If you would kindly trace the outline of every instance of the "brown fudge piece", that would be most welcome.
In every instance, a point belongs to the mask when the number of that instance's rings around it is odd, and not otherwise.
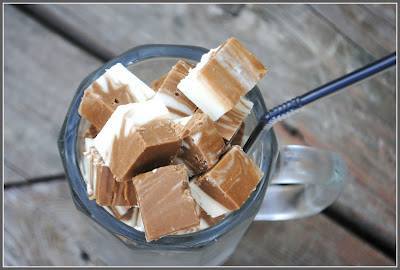
[[[154,91],[158,91],[164,80],[167,76],[169,74],[165,74],[163,75],[158,79],[153,81],[152,81],[150,85],[151,87]]]
[[[190,101],[182,92],[178,90],[177,86],[180,81],[185,77],[186,77],[193,65],[190,64],[180,59],[172,68],[168,73],[159,88],[155,96],[156,98],[160,98],[164,103],[167,107],[171,114],[175,117],[184,117],[193,114],[198,107]]]
[[[239,129],[244,120],[250,112],[254,104],[245,97],[241,97],[239,101],[234,108],[225,114],[214,123],[217,129],[219,134],[226,140],[230,141],[235,134]]]
[[[173,234],[180,231],[189,229],[199,225],[199,217],[196,208],[196,204],[190,193],[188,186],[188,175],[183,165],[172,165],[158,168],[146,173],[138,175],[132,179],[136,192],[141,215],[145,230],[145,234],[147,241],[155,240],[167,235]]]
[[[161,101],[153,99],[145,102],[122,105],[115,110],[110,118],[94,140],[94,145],[100,154],[104,161],[118,181],[128,181],[135,175],[142,172],[147,171],[159,166],[167,165],[177,153],[180,147],[181,141],[175,127],[178,125],[167,119],[169,114],[168,110]]]
[[[95,126],[97,130],[101,130],[104,125],[111,115],[117,106],[134,102],[141,102],[148,99],[154,95],[154,91],[147,86],[121,64],[116,64],[108,70],[88,87],[85,91],[78,111],[80,115],[88,120],[91,124]]]
[[[178,156],[195,174],[199,174],[205,172],[215,164],[225,149],[225,143],[222,137],[219,135],[214,123],[206,114],[197,111],[190,119],[181,133],[182,143],[181,151]]]
[[[239,146],[233,146],[210,171],[201,176],[196,180],[196,184],[207,194],[230,210],[238,210],[256,188],[263,174],[258,167],[242,150]]]
[[[103,165],[98,164],[97,167],[96,194],[96,203],[103,206],[133,206],[137,205],[135,192],[131,181],[123,182],[117,182],[111,172],[109,168]]]
[[[139,173],[151,170],[160,166],[170,164],[171,160],[176,156],[180,148],[181,140],[176,132],[176,125],[168,119],[156,119],[137,128],[131,135],[126,137],[122,136],[114,142],[110,167],[111,170],[117,178],[118,181],[123,181],[130,180],[131,178]]]
[[[179,90],[214,121],[218,120],[223,115],[234,108],[239,101],[240,97],[244,95],[253,88],[256,84],[265,74],[266,70],[260,61],[242,45],[239,41],[234,38],[230,38],[217,48],[202,56],[201,60],[178,85]]]

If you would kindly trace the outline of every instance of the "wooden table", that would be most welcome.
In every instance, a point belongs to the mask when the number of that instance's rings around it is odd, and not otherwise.
[[[5,157],[4,253],[6,265],[130,265],[129,250],[76,210],[72,202],[56,146],[56,139],[69,104],[80,81],[105,61],[135,46],[148,43],[173,43],[190,44],[212,48],[231,35],[240,38],[269,68],[269,73],[260,83],[266,103],[270,107],[362,66],[395,50],[395,5],[150,5],[97,5],[69,5],[5,6],[5,113],[4,144]],[[341,154],[347,162],[351,175],[343,193],[334,205],[319,215],[306,219],[284,222],[253,223],[227,265],[394,265],[396,225],[395,144],[396,97],[395,70],[391,70],[353,87],[345,93],[339,94],[310,106],[275,128],[281,144],[304,144],[335,151]]]

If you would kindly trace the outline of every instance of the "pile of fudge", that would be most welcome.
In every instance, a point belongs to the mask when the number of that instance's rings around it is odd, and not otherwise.
[[[200,62],[195,65],[180,59],[168,73],[152,82],[150,87],[119,63],[108,69],[85,90],[79,108],[79,114],[91,124],[85,133],[82,172],[89,198],[104,208],[117,219],[134,228],[145,232],[146,241],[153,241],[165,236],[189,233],[207,228],[219,222],[230,213],[240,208],[255,190],[263,175],[259,168],[233,140],[243,128],[243,124],[253,105],[245,96],[266,73],[266,67],[235,38],[230,38],[216,48],[203,55]]]

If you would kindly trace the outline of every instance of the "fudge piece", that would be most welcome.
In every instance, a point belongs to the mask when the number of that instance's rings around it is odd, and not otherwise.
[[[179,60],[176,65],[172,67],[163,81],[156,94],[155,97],[161,99],[167,107],[173,117],[177,118],[182,117],[188,116],[193,114],[198,107],[195,105],[177,89],[177,85],[183,78],[187,76],[192,65],[182,60]],[[194,92],[197,89],[193,89]]]
[[[202,190],[229,210],[236,210],[240,208],[243,203],[247,200],[250,195],[256,188],[263,175],[263,174],[258,167],[242,150],[239,146],[233,146],[210,171],[209,171],[195,180],[195,184]],[[207,211],[205,207],[202,208]]]
[[[88,87],[85,91],[78,111],[80,115],[88,120],[97,130],[101,130],[104,125],[111,115],[117,106],[134,102],[142,102],[147,100],[153,96],[155,92],[121,64],[119,63],[109,69]]]
[[[167,74],[163,74],[165,75],[162,75],[159,79],[152,81],[150,85],[151,87],[154,91],[158,91],[165,78],[166,78]]]
[[[199,216],[195,209],[196,204],[190,193],[188,175],[183,165],[171,165],[169,166],[161,167],[149,172],[138,175],[132,179],[135,188],[140,209],[140,214],[144,225],[146,240],[149,241],[156,240],[166,235],[172,234],[180,231],[190,229],[199,225]]]
[[[253,103],[244,97],[241,97],[239,101],[234,108],[225,114],[215,122],[215,125],[219,134],[229,142],[235,134],[239,129],[244,120],[250,112],[253,106]]]
[[[86,138],[85,141],[86,141],[85,146],[89,149],[84,153],[85,165],[87,170],[84,176],[87,187],[87,192],[90,200],[96,199],[96,203],[105,206],[132,206],[136,205],[136,195],[131,182],[120,183],[116,181],[110,170],[104,163],[100,155],[93,146],[93,140]]]
[[[117,182],[115,178],[108,167],[103,165],[98,164],[97,167],[96,195],[96,203],[100,205],[107,206],[133,206],[137,205],[136,201],[136,197],[133,185],[130,181],[124,182]]]
[[[168,120],[169,112],[160,100],[151,100],[141,103],[135,103],[119,106],[109,119],[104,127],[94,140],[94,144],[104,161],[118,181],[125,181],[129,180],[135,175],[141,172],[150,170],[157,167],[169,164],[171,160],[175,157],[181,145],[181,141],[176,129],[177,125],[170,120]]]
[[[222,137],[219,135],[214,123],[205,113],[196,112],[190,119],[181,131],[182,145],[181,150],[178,156],[195,174],[199,174],[205,172],[215,164],[225,149],[225,143]]]
[[[202,56],[201,60],[178,85],[179,90],[214,121],[218,120],[222,116],[233,108],[239,101],[240,97],[244,95],[253,88],[256,84],[265,74],[266,70],[262,63],[258,61],[256,57],[245,48],[239,41],[234,38],[230,38],[217,48]]]

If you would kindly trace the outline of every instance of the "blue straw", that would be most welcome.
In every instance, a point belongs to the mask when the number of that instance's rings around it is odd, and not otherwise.
[[[256,140],[259,134],[266,126],[270,127],[277,122],[285,118],[289,113],[293,112],[306,105],[340,90],[346,87],[378,73],[396,64],[396,52],[389,55],[366,66],[352,72],[326,84],[321,86],[302,95],[294,98],[282,104],[277,106],[266,113],[259,121],[256,127],[252,132],[249,138],[246,142],[243,148],[246,153],[248,151]]]

